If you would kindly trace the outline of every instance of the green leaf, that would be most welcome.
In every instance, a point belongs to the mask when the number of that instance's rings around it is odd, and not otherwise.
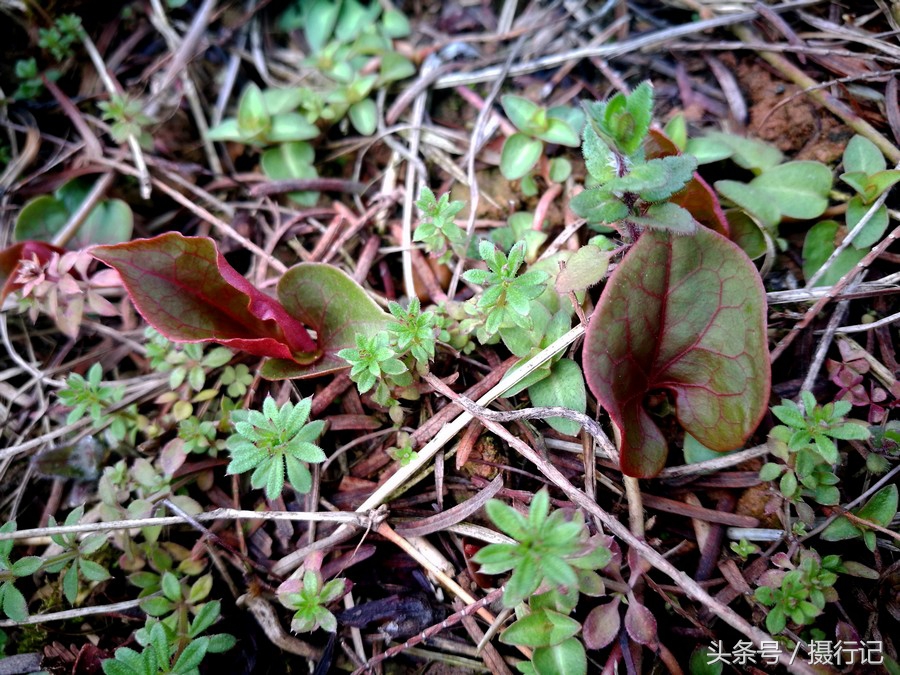
[[[321,51],[330,38],[334,30],[342,4],[334,0],[315,0],[305,8],[304,36],[313,54]]]
[[[767,250],[766,237],[759,225],[748,215],[738,209],[731,209],[725,212],[730,231],[730,239],[741,247],[751,260],[756,260],[765,254]]]
[[[583,377],[580,366],[572,360],[564,358],[552,366],[549,376],[531,385],[528,389],[529,396],[533,405],[539,407],[559,406],[584,414],[586,410],[586,391]],[[582,427],[578,422],[558,417],[550,417],[545,420],[550,426],[561,433],[577,437]]]
[[[161,588],[166,598],[173,602],[179,602],[182,598],[181,584],[179,582],[177,577],[169,571],[165,571],[162,576],[161,581]]]
[[[584,647],[580,641],[574,637],[568,639],[557,645],[535,649],[532,657],[532,661],[535,671],[541,675],[585,675],[587,671],[587,660]]]
[[[783,155],[778,148],[763,141],[721,132],[711,132],[706,135],[707,142],[717,143],[731,148],[732,152],[730,156],[737,165],[758,173],[768,170],[782,163]],[[693,146],[689,142],[689,152]]]
[[[293,142],[283,144],[265,151],[261,157],[261,165],[264,173],[271,179],[276,180],[299,179],[312,179],[317,178],[318,174],[314,165],[315,154],[311,144],[304,142]],[[288,193],[288,197],[293,201],[301,205],[311,207],[316,205],[320,193],[313,191],[296,191]]]
[[[875,212],[870,220],[864,225],[862,229],[853,239],[852,246],[859,250],[866,250],[866,252],[884,236],[889,224],[888,212],[886,206],[882,205]],[[852,197],[847,204],[846,222],[848,231],[853,229],[862,219],[871,207],[863,203],[859,197]]]
[[[485,506],[485,509],[491,521],[505,533],[512,538],[520,541],[525,539],[528,535],[527,520],[519,511],[499,500],[489,500]],[[478,553],[475,558],[476,562],[484,562],[478,556],[491,549],[487,546]]]
[[[718,193],[751,215],[768,228],[775,228],[781,220],[781,214],[775,203],[767,198],[764,192],[749,184],[731,180],[722,180],[714,182],[715,187]]]
[[[775,463],[765,463],[761,469],[759,475],[760,480],[765,481],[772,481],[778,478],[785,469],[786,466]]]
[[[2,592],[2,603],[3,611],[9,619],[19,622],[23,622],[28,618],[27,603],[25,598],[21,592],[10,582],[5,582],[0,589]]]
[[[520,132],[506,139],[501,152],[500,170],[503,176],[509,180],[519,179],[526,175],[535,165],[541,157],[543,150],[543,143]]]
[[[348,363],[337,355],[341,349],[356,347],[355,335],[373,336],[385,330],[391,317],[380,308],[357,282],[334,266],[320,263],[301,263],[288,270],[278,283],[278,299],[289,314],[317,331],[319,350],[318,360],[308,366],[281,359],[273,359],[263,364],[262,375],[269,379],[304,378],[337,371],[348,367]]]
[[[262,92],[256,83],[251,83],[244,89],[239,103],[237,117],[237,126],[241,135],[249,140],[254,140],[267,132],[271,126],[271,117],[267,110]]]
[[[266,130],[265,138],[268,143],[279,143],[304,141],[316,138],[320,135],[319,129],[308,121],[304,115],[297,113],[282,113],[271,118],[271,126]]]
[[[774,204],[782,215],[799,219],[812,219],[821,215],[828,206],[828,199],[832,184],[832,174],[828,167],[821,163],[813,161],[792,161],[766,170],[759,176],[753,179],[749,185],[762,192],[766,200]]]
[[[657,204],[653,204],[646,210],[645,215],[638,217],[633,217],[629,219],[637,225],[670,232],[678,235],[691,234],[695,232],[700,225],[687,210],[669,201]]]
[[[547,129],[534,134],[536,137],[548,143],[561,145],[569,147],[578,147],[581,143],[578,133],[566,122],[562,120],[550,117],[547,121]]]
[[[843,163],[845,172],[859,172],[869,175],[885,170],[886,162],[882,153],[874,143],[861,135],[855,135],[846,146],[843,156]]]
[[[164,597],[156,596],[144,599],[140,605],[141,609],[151,616],[162,616],[171,612],[174,606],[169,600]]]
[[[662,387],[675,394],[676,415],[682,427],[705,446],[720,452],[740,447],[764,415],[769,395],[770,373],[765,322],[765,296],[761,281],[754,266],[736,245],[709,229],[700,227],[691,238],[650,230],[645,231],[608,280],[587,329],[583,358],[587,384],[621,432],[622,470],[628,475],[651,478],[663,468],[668,449],[667,441],[643,405],[646,393]]]
[[[180,674],[185,672],[185,674],[198,667],[203,660],[207,651],[209,639],[202,636],[191,641],[178,658],[171,672]]]
[[[840,226],[836,221],[826,220],[818,223],[807,232],[802,251],[804,277],[809,280],[836,249],[835,240]],[[845,248],[817,283],[820,286],[829,286],[835,283],[855,266],[868,253],[852,247]]]
[[[572,172],[572,165],[570,161],[564,157],[555,157],[549,161],[548,175],[551,181],[557,183],[563,183],[568,179]]]
[[[406,37],[410,34],[411,30],[409,21],[403,12],[396,10],[389,10],[384,13],[381,20],[382,28],[387,36],[394,39]]]
[[[701,646],[694,649],[691,655],[689,663],[689,669],[690,675],[721,675],[723,668],[722,661],[713,655],[711,648],[707,646]]]
[[[534,126],[535,119],[540,115],[542,108],[530,100],[521,96],[511,95],[504,95],[501,99],[501,104],[505,114],[510,121],[518,130],[523,131],[527,130]]]
[[[10,570],[15,577],[29,576],[35,573],[40,568],[43,563],[43,559],[38,556],[29,556],[18,559],[12,566]]]
[[[888,527],[892,521],[897,512],[898,506],[898,488],[896,484],[890,484],[880,490],[868,500],[864,506],[854,513],[859,517],[882,527]]]
[[[798,483],[796,475],[793,471],[788,471],[783,474],[779,483],[779,490],[785,497],[789,499],[793,497],[797,491],[798,487]]]
[[[381,59],[380,74],[380,78],[382,82],[393,82],[405,79],[416,74],[416,67],[409,59],[396,52],[387,52],[382,55]],[[397,14],[397,12],[392,13]]]
[[[66,570],[62,577],[62,587],[64,596],[70,604],[74,604],[77,599],[79,587],[79,581],[77,565],[73,563]]]
[[[685,152],[695,157],[700,165],[717,162],[731,157],[735,151],[731,144],[722,141],[714,135],[687,139]]]
[[[623,219],[629,215],[629,209],[619,198],[604,188],[597,188],[584,190],[573,198],[569,204],[570,208],[575,214],[591,223],[614,223]]]
[[[584,128],[582,149],[586,167],[590,175],[602,185],[618,176],[618,160],[606,141],[599,136],[590,124]]]
[[[111,578],[110,573],[100,564],[90,560],[81,559],[79,562],[79,568],[83,577],[89,581],[99,582]]]
[[[686,462],[690,464],[720,458],[724,454],[729,454],[711,450],[702,444],[690,434],[685,434],[683,446],[683,450]]]
[[[204,605],[197,613],[190,625],[189,634],[190,637],[196,637],[210,628],[219,616],[221,612],[221,604],[217,599]]]
[[[871,175],[868,180],[865,193],[867,202],[872,202],[884,192],[891,187],[900,181],[900,170],[884,170]]]
[[[369,136],[373,134],[377,127],[377,108],[375,103],[371,98],[366,98],[350,106],[348,113],[351,122],[354,128],[361,134],[365,136]]]
[[[501,642],[511,645],[534,647],[541,647],[555,645],[577,634],[581,629],[581,625],[578,621],[558,612],[542,609],[531,613],[518,620],[502,633]]]
[[[606,274],[609,264],[610,256],[608,252],[601,251],[599,247],[589,244],[580,248],[572,254],[566,262],[564,267],[557,276],[555,283],[556,291],[561,294],[586,289],[600,281]]]

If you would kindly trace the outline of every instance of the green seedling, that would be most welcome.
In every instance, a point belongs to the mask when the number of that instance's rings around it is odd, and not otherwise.
[[[812,550],[801,550],[799,565],[794,565],[785,554],[777,554],[772,561],[783,569],[767,571],[760,579],[760,584],[753,596],[764,605],[771,608],[766,615],[766,629],[773,634],[781,633],[790,621],[799,626],[810,625],[822,611],[826,603],[837,601],[838,597],[833,585],[837,580],[837,573],[844,571],[840,558],[834,554],[821,558]]]
[[[211,140],[222,141],[232,141],[255,146],[261,146],[309,140],[317,137],[320,133],[318,128],[312,124],[302,115],[295,112],[300,103],[300,96],[296,90],[283,90],[271,89],[264,92],[255,84],[251,83],[245,89],[241,96],[236,117],[223,120],[220,124],[209,130],[208,136]]]
[[[334,579],[324,584],[319,572],[306,569],[301,581],[289,581],[279,586],[278,599],[283,606],[295,611],[291,623],[291,630],[295,632],[312,632],[319,629],[332,633],[337,631],[337,622],[335,617],[326,607],[343,597],[350,589],[350,582],[345,579]]]
[[[69,603],[74,605],[78,598],[81,578],[91,582],[100,582],[110,578],[110,573],[104,566],[88,558],[107,543],[107,535],[102,533],[90,535],[79,541],[78,533],[51,535],[51,540],[64,549],[63,553],[54,556],[43,564],[47,572],[60,574],[63,594]],[[84,514],[84,506],[81,505],[69,513],[63,525],[69,527],[79,524]],[[48,521],[50,527],[57,527],[56,519],[51,515]]]
[[[231,413],[235,431],[226,441],[226,447],[232,455],[227,474],[238,474],[253,470],[250,483],[255,489],[265,488],[266,496],[272,501],[280,496],[284,486],[285,471],[292,487],[301,493],[308,493],[312,487],[311,475],[305,463],[321,463],[326,457],[324,453],[314,442],[321,434],[324,428],[324,421],[307,422],[313,399],[307,398],[295,404],[286,401],[280,408],[270,396],[264,400],[262,411],[248,410],[236,410]]]
[[[118,94],[113,94],[108,101],[99,102],[98,106],[103,114],[103,119],[110,123],[110,132],[114,140],[118,143],[126,143],[131,136],[135,137],[143,148],[152,148],[152,138],[146,128],[153,120],[144,113],[144,103],[140,99]],[[115,242],[99,242],[103,243],[117,243]]]
[[[844,420],[851,407],[851,403],[841,400],[820,407],[810,392],[805,391],[800,394],[806,411],[792,401],[783,400],[782,405],[773,407],[772,412],[785,424],[774,427],[769,435],[774,441],[773,454],[785,463],[769,463],[763,466],[760,472],[760,479],[768,481],[779,479],[779,489],[786,499],[797,502],[804,496],[812,497],[820,504],[829,505],[838,504],[839,492],[836,485],[839,481],[832,467],[840,461],[835,440],[866,440],[871,434],[865,426]]]
[[[439,262],[447,263],[453,253],[459,256],[463,256],[466,238],[465,233],[454,221],[454,217],[465,207],[464,202],[456,200],[451,202],[448,194],[444,194],[438,200],[428,187],[423,187],[416,205],[421,212],[421,219],[414,233],[413,240],[424,243],[427,251],[432,255],[438,257]]]

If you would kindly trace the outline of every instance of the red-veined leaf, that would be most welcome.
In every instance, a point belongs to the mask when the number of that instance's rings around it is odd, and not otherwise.
[[[169,339],[179,342],[215,342],[256,355],[297,360],[315,353],[316,345],[302,324],[288,313],[277,301],[258,290],[232,268],[217,250],[213,240],[203,237],[188,237],[171,232],[149,239],[142,239],[116,245],[93,247],[91,254],[117,270],[134,305],[147,322]]]
[[[666,439],[645,407],[644,398],[653,391],[666,390],[675,395],[676,415],[683,428],[709,449],[726,452],[740,446],[756,427],[768,404],[771,377],[766,338],[764,287],[754,266],[737,246],[712,230],[701,228],[692,236],[679,236],[647,229],[610,277],[587,329],[583,362],[587,384],[621,432],[621,468],[626,475],[652,478],[664,467],[668,449]]]

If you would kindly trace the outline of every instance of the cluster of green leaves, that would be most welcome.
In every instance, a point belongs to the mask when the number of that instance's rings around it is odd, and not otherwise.
[[[38,29],[38,46],[49,53],[54,61],[59,64],[73,56],[73,45],[80,40],[83,30],[80,17],[72,14],[65,14],[58,17],[51,27]],[[43,91],[43,84],[36,58],[32,58],[18,60],[15,65],[15,74],[19,80],[19,84],[12,97],[17,100],[30,100],[36,98]],[[49,68],[42,73],[49,81],[56,81],[61,75],[59,69]]]
[[[518,131],[505,140],[501,153],[500,170],[509,181],[525,178],[532,170],[544,154],[544,143],[575,147],[580,145],[579,137],[584,123],[584,115],[581,110],[567,106],[544,108],[523,97],[508,94],[501,99],[505,114]],[[567,178],[572,165],[564,158],[552,159],[549,173],[553,181],[562,182]]]
[[[545,291],[548,273],[533,269],[519,274],[525,259],[526,246],[524,241],[517,242],[506,255],[488,240],[479,243],[479,256],[486,263],[488,270],[475,269],[466,271],[462,276],[467,282],[483,287],[483,291],[476,298],[471,306],[474,314],[479,315],[483,321],[478,334],[479,339],[483,344],[504,328],[519,327],[529,331],[532,327],[530,311],[532,302]]]
[[[98,104],[104,120],[110,123],[110,132],[114,140],[119,143],[125,143],[130,136],[134,136],[142,147],[147,148],[152,147],[152,139],[146,128],[152,123],[152,119],[144,113],[144,102],[140,99],[121,94],[113,94],[108,101],[103,101]]]
[[[73,55],[72,45],[80,40],[83,30],[80,17],[72,14],[66,14],[59,16],[51,27],[38,29],[38,46],[49,52],[57,62],[62,62]]]
[[[810,625],[823,610],[826,603],[838,601],[838,596],[833,586],[838,577],[838,573],[846,571],[839,556],[831,555],[822,558],[812,549],[800,551],[800,562],[795,566],[785,554],[778,554],[771,559],[780,569],[767,571],[760,579],[760,584],[753,596],[767,607],[771,607],[766,616],[766,629],[772,633],[779,633],[786,628],[788,620],[799,626]]]
[[[136,432],[136,408],[132,407],[111,413],[108,409],[122,400],[126,387],[119,385],[103,385],[102,380],[103,371],[100,363],[94,363],[88,371],[86,378],[77,373],[71,373],[66,379],[66,386],[59,390],[57,394],[61,403],[71,409],[66,419],[66,423],[72,425],[89,414],[95,428],[101,428],[109,424],[109,432],[113,439],[121,441],[128,437],[133,437]]]
[[[404,13],[391,9],[384,12],[380,3],[363,4],[355,0],[315,0],[311,2],[298,2],[286,11],[281,20],[281,26],[288,30],[302,28],[310,53],[304,65],[315,69],[324,79],[318,90],[307,89],[306,113],[333,124],[346,115],[355,129],[363,135],[371,135],[377,126],[377,109],[371,94],[377,89],[415,74],[415,66],[393,48],[393,40],[408,36],[411,30]],[[371,73],[367,68],[374,59],[378,59],[378,73]]]
[[[611,552],[589,533],[580,512],[569,514],[562,510],[550,511],[549,491],[542,489],[533,497],[527,517],[512,507],[498,500],[490,500],[486,506],[487,514],[495,525],[516,541],[511,544],[491,544],[481,549],[472,559],[479,564],[481,573],[497,574],[513,570],[503,594],[503,604],[511,609],[528,602],[519,619],[502,634],[501,640],[509,644],[534,647],[532,662],[519,671],[542,673],[564,672],[577,674],[586,672],[585,648],[575,636],[581,629],[580,623],[569,616],[577,604],[580,593],[595,596],[604,594],[604,584],[595,570],[605,567],[611,560]],[[559,670],[559,664],[565,664],[565,670]]]
[[[413,386],[414,374],[423,374],[427,371],[429,362],[434,359],[437,336],[437,317],[433,311],[422,311],[419,299],[413,298],[406,309],[396,302],[390,302],[388,306],[392,319],[387,325],[387,331],[370,336],[356,334],[356,348],[347,348],[339,351],[337,355],[351,364],[350,377],[357,385],[361,394],[374,389],[372,397],[375,402],[389,408],[398,405],[395,394],[408,399],[418,398],[418,392]]]
[[[863,137],[857,135],[850,140],[843,154],[844,173],[839,177],[857,193],[848,200],[845,218],[846,231],[853,230],[883,193],[900,180],[900,171],[887,169],[884,156],[874,143]],[[889,219],[886,205],[882,204],[852,240],[850,245],[841,252],[816,284],[824,286],[835,283],[864,257],[872,247],[882,239],[888,227]],[[838,236],[844,231],[836,220],[826,220],[818,223],[807,232],[803,248],[803,270],[805,278],[810,279],[836,249]]]
[[[107,535],[103,533],[91,534],[80,541],[77,533],[51,535],[51,540],[63,549],[63,552],[46,561],[43,568],[47,571],[60,574],[63,594],[70,604],[75,604],[79,595],[80,578],[93,582],[101,582],[111,577],[110,573],[103,565],[88,558],[107,543]],[[81,505],[69,513],[63,524],[68,527],[78,524],[84,514],[84,506]],[[57,527],[56,519],[51,515],[48,522],[49,527]]]
[[[852,406],[848,401],[838,401],[819,406],[811,392],[805,391],[800,394],[804,408],[789,400],[783,400],[781,405],[772,407],[773,414],[784,423],[773,428],[770,435],[774,442],[772,453],[784,463],[768,463],[762,467],[760,474],[761,480],[772,481],[780,477],[779,488],[784,497],[798,503],[802,497],[810,497],[822,505],[838,504],[840,495],[836,485],[839,481],[833,470],[833,466],[839,463],[838,450],[834,440],[866,440],[871,436],[867,427],[845,419]]]
[[[306,569],[300,582],[286,582],[279,587],[278,600],[283,606],[295,611],[291,624],[291,630],[295,632],[312,632],[319,629],[334,633],[338,627],[335,616],[328,610],[327,606],[343,597],[350,589],[350,582],[342,578],[333,579],[324,584],[321,574],[317,571]]]
[[[122,647],[116,650],[113,658],[102,661],[103,672],[107,675],[198,675],[200,665],[207,654],[226,652],[235,645],[235,638],[228,634],[201,635],[218,619],[221,610],[218,601],[205,604],[190,624],[191,640],[182,648],[162,622],[154,621],[138,640],[144,649],[139,652],[128,647]]]
[[[454,217],[465,207],[464,202],[458,200],[450,201],[448,193],[437,199],[431,188],[423,187],[415,204],[423,214],[414,232],[413,240],[424,242],[427,252],[438,257],[440,263],[447,263],[453,253],[463,256],[466,238],[465,233],[454,221]]]
[[[693,233],[697,227],[697,222],[689,211],[666,200],[685,187],[692,178],[697,165],[696,159],[689,155],[675,155],[647,160],[643,144],[652,118],[653,93],[649,83],[643,82],[628,96],[618,94],[605,102],[596,102],[588,105],[582,148],[587,169],[596,186],[580,193],[569,203],[573,212],[593,223],[624,223],[632,227],[649,227],[682,234]]]
[[[235,431],[226,441],[226,446],[232,458],[227,470],[227,474],[238,474],[253,470],[250,481],[253,489],[265,488],[266,496],[271,500],[280,496],[284,486],[285,471],[292,487],[301,493],[308,493],[312,486],[311,474],[305,463],[321,463],[326,457],[322,449],[313,443],[321,434],[324,428],[324,422],[320,420],[308,422],[313,398],[305,398],[295,405],[288,400],[280,408],[270,396],[264,400],[262,411],[252,410],[237,410],[231,413]]]

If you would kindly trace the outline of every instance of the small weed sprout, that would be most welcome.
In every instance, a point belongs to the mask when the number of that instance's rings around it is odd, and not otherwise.
[[[350,589],[350,582],[345,579],[334,579],[324,584],[320,573],[312,570],[305,570],[299,590],[292,590],[298,582],[287,582],[280,587],[278,597],[280,603],[289,609],[296,610],[291,623],[291,630],[295,632],[312,632],[320,628],[333,634],[337,629],[337,622],[335,617],[326,607],[344,596]]]
[[[326,457],[323,451],[313,443],[321,434],[325,423],[319,420],[308,422],[312,399],[306,398],[296,404],[287,401],[279,408],[272,397],[266,397],[262,411],[250,410],[236,410],[231,413],[235,431],[225,442],[232,458],[227,470],[227,474],[239,474],[252,470],[251,485],[256,489],[265,488],[266,495],[270,501],[280,496],[284,486],[285,470],[291,486],[301,493],[308,493],[312,487],[311,475],[305,463],[321,463]]]

